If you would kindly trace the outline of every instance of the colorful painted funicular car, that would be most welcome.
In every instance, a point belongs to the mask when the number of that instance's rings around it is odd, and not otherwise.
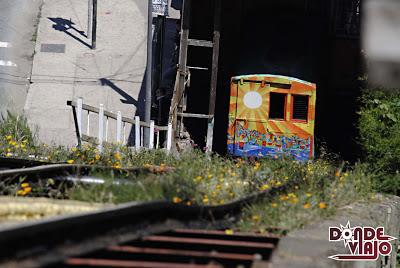
[[[259,157],[270,156],[276,158],[285,155],[290,155],[299,160],[303,161],[314,157],[314,125],[315,119],[316,85],[311,83],[294,78],[275,75],[248,75],[233,77],[231,81],[231,90],[228,135],[228,152],[234,156],[249,157]]]

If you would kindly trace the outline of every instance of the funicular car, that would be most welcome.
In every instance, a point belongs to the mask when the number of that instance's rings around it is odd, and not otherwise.
[[[268,156],[276,158],[285,155],[289,155],[300,161],[307,160],[314,157],[314,135],[316,92],[316,85],[305,81],[290,77],[277,75],[245,75],[231,78],[231,86],[228,133],[228,153],[241,157],[263,157]]]

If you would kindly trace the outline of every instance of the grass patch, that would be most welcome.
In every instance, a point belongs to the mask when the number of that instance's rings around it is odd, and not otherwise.
[[[137,176],[132,174],[124,175],[112,173],[99,173],[94,176],[104,178],[105,183],[96,185],[56,185],[52,178],[37,184],[29,184],[24,177],[16,185],[0,185],[0,193],[9,195],[30,196],[44,196],[92,202],[111,203],[121,203],[133,201],[167,200],[175,203],[209,205],[220,205],[243,197],[249,194],[267,190],[273,187],[278,187],[290,182],[296,184],[293,188],[271,200],[259,203],[245,209],[243,216],[236,226],[242,230],[263,231],[272,226],[291,229],[298,228],[319,217],[325,217],[333,214],[337,208],[357,200],[371,198],[373,173],[366,172],[366,165],[359,164],[350,166],[334,160],[318,159],[304,163],[297,162],[292,159],[238,159],[224,158],[217,155],[207,155],[199,151],[192,151],[175,156],[159,150],[137,152],[123,146],[106,147],[101,154],[95,147],[86,144],[80,148],[54,147],[39,143],[27,126],[26,120],[20,117],[9,116],[7,120],[0,124],[0,155],[6,156],[29,157],[33,155],[37,158],[49,161],[86,164],[112,167],[118,169],[126,167],[150,167],[157,166],[157,172]]]

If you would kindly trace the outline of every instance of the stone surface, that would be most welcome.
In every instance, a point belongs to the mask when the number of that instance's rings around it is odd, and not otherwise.
[[[35,41],[37,18],[42,0],[2,0],[0,3],[0,62],[3,64],[0,64],[0,115],[4,115],[9,111],[16,113],[22,113],[26,99],[28,89],[33,57]]]
[[[380,267],[390,267],[388,266],[381,266],[382,258],[375,262],[340,262],[329,259],[329,256],[346,252],[341,242],[329,242],[329,226],[345,225],[349,220],[352,226],[374,226],[372,227],[384,226],[387,234],[398,237],[400,233],[400,198],[393,196],[384,197],[380,196],[376,203],[367,203],[361,202],[345,207],[330,219],[313,223],[300,230],[296,230],[290,233],[280,241],[277,249],[272,256],[272,267],[361,267],[365,268]],[[396,254],[394,250],[391,260],[392,267],[396,267]],[[398,244],[398,239],[393,243]],[[397,245],[392,248],[397,250]],[[258,266],[262,268],[268,266]]]
[[[102,103],[107,111],[121,111],[124,116],[133,118],[138,111],[138,102],[142,94],[144,77],[146,65],[147,5],[146,0],[118,0],[98,1],[98,15],[97,46],[95,50],[90,50],[91,40],[87,38],[87,21],[88,1],[74,0],[53,0],[44,2],[39,25],[31,82],[25,106],[25,112],[31,126],[38,126],[41,141],[69,146],[73,146],[77,144],[72,108],[67,106],[67,100],[74,100],[79,97],[83,97],[84,103],[97,107]],[[42,44],[65,44],[65,53],[55,53],[41,52]],[[92,120],[91,125],[97,124],[97,120]],[[92,134],[97,131],[93,127]]]

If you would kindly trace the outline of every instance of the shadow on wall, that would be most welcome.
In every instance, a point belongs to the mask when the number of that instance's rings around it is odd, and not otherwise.
[[[134,105],[136,107],[136,111],[135,116],[139,116],[142,120],[144,119],[145,109],[146,86],[146,75],[144,75],[141,85],[140,91],[137,100],[130,95],[122,89],[109,79],[107,78],[103,78],[99,79],[100,82],[102,86],[110,87],[113,90],[120,95],[120,96],[124,98],[119,100],[123,103],[126,104]],[[129,133],[127,142],[128,146],[134,146],[135,138],[135,130],[136,129],[132,128],[130,133]]]
[[[100,81],[102,86],[107,86],[109,87],[117,93],[121,95],[124,99],[121,99],[121,102],[125,104],[131,104],[135,106],[137,109],[138,105],[138,101],[119,87],[116,85],[110,80],[106,78],[101,78]]]
[[[136,111],[135,116],[139,116],[142,122],[144,119],[145,114],[146,90],[146,79],[147,69],[146,67],[145,74],[142,80],[141,86],[136,104]],[[130,146],[134,146],[135,144],[135,128],[133,127],[128,137],[127,145]]]

